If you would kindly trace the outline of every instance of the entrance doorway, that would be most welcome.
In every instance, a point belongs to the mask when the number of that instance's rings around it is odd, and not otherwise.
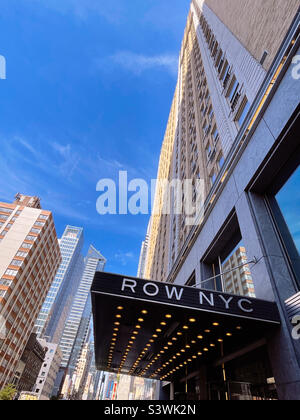
[[[237,400],[277,400],[278,397],[266,346],[262,346],[248,353],[230,360],[223,364],[216,362],[213,364],[201,367],[199,371],[185,379],[183,378],[174,384],[174,396],[175,400],[210,400],[214,401]]]
[[[208,368],[208,399],[213,400],[278,400],[275,381],[273,375],[266,347],[263,346],[242,356],[236,358],[226,363],[222,366]]]

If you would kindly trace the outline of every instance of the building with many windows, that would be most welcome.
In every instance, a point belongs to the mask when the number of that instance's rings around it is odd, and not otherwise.
[[[147,250],[145,280],[121,275],[97,273],[92,286],[92,298],[95,332],[96,367],[113,373],[161,380],[161,398],[211,400],[270,399],[291,400],[300,398],[299,304],[300,300],[299,213],[300,154],[298,129],[300,85],[298,59],[300,55],[300,21],[298,1],[270,0],[192,0],[180,53],[178,79],[160,155],[157,184]],[[162,185],[164,180],[191,180],[191,190],[184,194],[174,187],[167,195]],[[165,212],[167,202],[177,203]],[[114,386],[112,381],[107,389],[111,392]]]
[[[21,376],[16,384],[18,392],[27,391],[35,391],[34,386],[45,358],[46,350],[43,346],[37,339],[36,333],[32,333],[30,336],[20,360],[24,363],[24,368],[22,372]]]
[[[84,262],[84,269],[76,294],[72,303],[71,310],[66,322],[61,340],[60,341],[60,345],[63,354],[61,366],[67,367],[76,338],[84,311],[89,298],[90,298],[90,288],[96,271],[103,271],[105,266],[106,260],[99,251],[97,251],[91,244]]]
[[[62,351],[62,355],[61,368],[56,382],[55,393],[59,390],[64,375],[66,375],[65,381],[70,381],[83,345],[86,339],[89,328],[91,317],[90,290],[94,275],[96,271],[103,271],[106,263],[106,259],[91,244],[84,261],[84,268],[77,291],[73,300],[70,312],[64,327],[63,333],[59,344]],[[70,372],[67,370],[70,366]]]
[[[247,259],[246,251],[244,247],[239,246],[232,254],[222,266],[222,275],[223,287],[226,292],[233,294],[249,296],[255,297],[255,293],[254,286],[249,265]]]
[[[276,301],[282,311],[282,329],[267,345],[277,389],[276,398],[288,399],[299,395],[299,350],[290,333],[291,326],[285,302],[294,302],[300,289],[296,268],[299,263],[299,252],[295,247],[295,217],[289,230],[278,202],[278,195],[300,163],[296,140],[292,137],[299,101],[300,87],[298,78],[293,76],[293,59],[299,47],[299,2],[269,1],[264,2],[243,0],[239,1],[192,0],[180,55],[178,80],[160,158],[158,178],[204,180],[204,196],[200,217],[195,225],[187,225],[185,210],[180,215],[174,212],[167,216],[160,213],[154,216],[150,233],[146,266],[146,278],[225,292]],[[253,382],[253,377],[236,373],[236,362],[227,365],[232,379]],[[158,188],[155,199],[160,210],[163,206],[164,198]],[[212,384],[210,390],[212,398],[218,392],[228,397],[230,390],[225,393]],[[266,398],[268,385],[261,386],[262,391],[253,391],[253,398],[261,392]],[[278,359],[282,347],[288,350],[279,364]],[[192,203],[196,202],[195,188],[191,195]],[[293,174],[296,180],[300,169]],[[198,382],[195,373],[194,386]]]
[[[242,1],[236,4],[232,0],[228,0],[221,5],[215,0],[202,1],[192,1],[180,53],[178,79],[161,152],[157,180],[192,179],[191,202],[195,207],[197,195],[197,180],[201,179],[203,183],[204,198],[208,196],[221,172],[226,175],[224,164],[258,92],[261,87],[277,51],[274,45],[280,46],[297,12],[298,2],[293,0],[287,4],[282,1],[275,2],[271,0],[265,1],[262,14],[260,1],[251,2],[251,16],[243,12],[248,9],[249,1]],[[192,226],[187,223],[188,214],[185,207],[179,212],[171,208],[171,214],[165,215],[163,211],[165,202],[164,190],[157,187],[155,199],[156,213],[152,217],[152,225],[150,230],[145,274],[146,278],[154,278],[161,281],[167,278],[192,230]],[[276,35],[273,39],[274,27]]]
[[[0,387],[13,381],[15,370],[29,338],[40,310],[58,269],[61,259],[60,251],[51,211],[42,210],[38,198],[18,194],[13,204],[0,203]]]
[[[38,396],[38,400],[49,400],[51,397],[54,384],[60,365],[62,354],[60,349],[57,344],[48,342],[44,339],[38,339],[38,341],[45,351],[45,356],[36,380],[33,390]]]
[[[79,227],[67,226],[62,236],[59,240],[59,244],[62,257],[62,261],[52,284],[44,302],[35,324],[35,330],[40,337],[46,336],[49,342],[59,343],[62,335],[66,320],[69,314],[73,300],[81,279],[83,268],[83,258],[81,254],[84,240],[83,235],[83,229]]]

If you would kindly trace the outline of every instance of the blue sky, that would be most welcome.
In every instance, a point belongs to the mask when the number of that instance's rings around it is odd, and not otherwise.
[[[61,235],[66,224],[85,227],[85,251],[90,242],[108,258],[107,271],[136,275],[141,242],[145,235],[148,219],[145,215],[101,216],[96,213],[96,182],[103,177],[117,179],[119,170],[127,170],[129,179],[138,178],[149,180],[156,177],[159,154],[176,82],[177,62],[190,1],[185,0],[71,0],[1,0],[0,15],[0,55],[5,56],[7,67],[7,80],[0,80],[0,130],[1,156],[0,200],[11,202],[16,192],[40,196],[43,208],[53,211],[58,235]]]

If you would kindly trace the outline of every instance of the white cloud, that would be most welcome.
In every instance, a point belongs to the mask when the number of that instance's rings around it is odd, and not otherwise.
[[[122,67],[122,68],[131,72],[136,75],[139,75],[146,70],[158,68],[166,70],[173,76],[177,77],[178,65],[178,55],[169,54],[155,55],[151,56],[142,54],[138,54],[128,51],[120,51],[104,59],[98,60],[98,64],[102,67],[103,66],[107,66],[108,61],[109,62],[114,65]]]
[[[80,161],[80,157],[79,157],[78,153],[74,152],[72,149],[70,144],[64,145],[54,142],[52,143],[51,144],[52,148],[61,156],[62,160],[62,161],[59,165],[59,170],[63,176],[65,176],[70,179],[77,168],[78,165]]]
[[[114,259],[120,263],[121,263],[122,266],[126,266],[129,259],[130,260],[131,260],[136,257],[134,255],[132,252],[125,252],[119,251],[114,255]]]

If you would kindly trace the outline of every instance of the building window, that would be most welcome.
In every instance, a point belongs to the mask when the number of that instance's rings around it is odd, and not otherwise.
[[[290,263],[298,280],[299,288],[300,286],[300,230],[299,217],[300,211],[299,196],[300,174],[300,166],[296,170],[275,196],[279,211],[276,211],[275,217],[281,236],[283,242],[289,257]]]
[[[26,257],[28,254],[26,252],[22,252],[21,251],[17,252],[16,256],[21,257]]]
[[[206,148],[206,154],[208,161],[211,155],[212,150],[210,145],[209,144]]]
[[[35,236],[28,235],[25,239],[29,241],[33,241],[37,239],[37,237]]]
[[[227,61],[226,61],[223,72],[222,71],[221,77],[221,81],[223,85],[223,88],[226,89],[228,82],[230,78],[230,67]]]
[[[13,270],[9,269],[5,271],[5,275],[13,276],[17,275],[18,271],[17,270]]]
[[[224,225],[217,236],[218,239],[213,242],[214,246],[210,248],[201,263],[201,287],[207,289],[245,296],[255,297],[255,292],[250,269],[250,263],[247,259],[246,250],[242,238],[236,214],[233,213]]]
[[[22,265],[22,261],[20,260],[16,260],[14,259],[11,263],[10,265],[17,266],[21,266]]]
[[[32,244],[26,243],[24,242],[21,246],[21,248],[28,249],[32,247]]]
[[[236,121],[238,125],[238,127],[239,129],[242,125],[247,115],[250,108],[250,104],[247,99],[246,97],[245,97],[239,110],[237,113]]]
[[[31,231],[31,233],[40,233],[40,230],[36,228],[32,228]]]
[[[264,51],[264,52],[260,61],[260,64],[263,65],[266,59],[269,54],[268,51]]]
[[[194,270],[191,276],[190,276],[185,285],[188,286],[190,286],[191,287],[196,285],[196,277],[195,272]]]
[[[0,212],[9,213],[9,214],[12,213],[13,210],[11,209],[6,208],[2,207],[0,207]]]
[[[6,286],[10,286],[12,282],[11,280],[1,279],[0,281],[0,285]]]
[[[218,165],[220,169],[223,167],[224,163],[224,157],[221,155],[218,160]]]
[[[234,76],[230,86],[229,91],[227,95],[228,97],[230,102],[233,102],[235,95],[237,92],[239,85],[239,84],[235,77]]]
[[[219,137],[219,133],[216,127],[215,126],[212,132],[212,135],[215,145],[218,141]]]
[[[210,180],[211,186],[213,186],[216,180],[216,176],[215,172],[212,172],[211,176],[210,174]]]

